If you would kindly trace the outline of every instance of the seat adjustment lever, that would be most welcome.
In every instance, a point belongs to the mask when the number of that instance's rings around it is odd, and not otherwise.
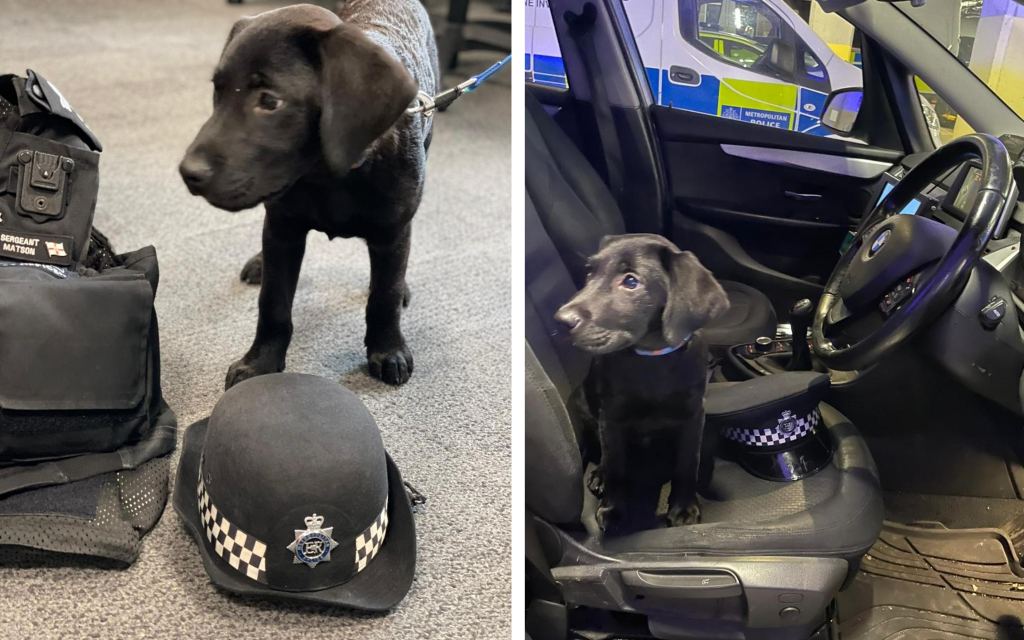
[[[636,595],[675,599],[712,598],[718,599],[742,595],[743,589],[736,576],[731,573],[719,571],[677,573],[679,572],[657,572],[638,570],[621,571],[622,582]]]

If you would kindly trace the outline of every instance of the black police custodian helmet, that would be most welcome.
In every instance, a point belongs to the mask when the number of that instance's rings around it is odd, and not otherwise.
[[[230,592],[374,610],[388,610],[401,600],[411,587],[415,565],[415,533],[411,506],[398,469],[386,453],[373,417],[355,395],[335,382],[309,375],[283,373],[257,377],[236,385],[224,394],[209,418],[193,425],[186,431],[173,497],[174,508],[197,540],[205,568],[214,583]]]

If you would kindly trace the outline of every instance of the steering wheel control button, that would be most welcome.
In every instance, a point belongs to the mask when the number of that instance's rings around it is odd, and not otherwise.
[[[1001,323],[1005,316],[1007,311],[1007,302],[1002,298],[995,295],[981,310],[979,316],[982,326],[987,330],[993,330]]]
[[[908,277],[900,282],[891,290],[883,296],[880,306],[881,311],[887,315],[907,298],[913,294],[915,285],[913,277]]]
[[[868,254],[868,258],[873,257],[886,243],[891,235],[891,229],[887,229],[880,234],[880,235],[876,237],[871,246]]]
[[[773,345],[773,341],[770,337],[764,336],[760,336],[755,341],[755,350],[760,353],[769,353],[772,349]]]

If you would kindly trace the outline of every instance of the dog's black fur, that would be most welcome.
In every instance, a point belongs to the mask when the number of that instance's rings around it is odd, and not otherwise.
[[[605,532],[647,528],[643,514],[654,514],[662,484],[671,480],[668,520],[673,527],[698,522],[697,489],[704,425],[703,400],[708,378],[708,350],[696,331],[729,309],[728,295],[691,252],[683,252],[665,238],[647,233],[605,237],[598,253],[589,259],[587,285],[557,312],[556,319],[569,326],[573,345],[595,355],[588,377],[577,394],[576,407],[586,428],[595,433],[600,447],[600,464],[588,480],[588,486],[601,500],[597,513],[597,522]],[[638,355],[635,350],[656,351],[685,344],[682,348],[660,356]]]
[[[339,16],[313,5],[290,6],[240,20],[233,26],[214,75],[214,111],[187,151],[179,169],[190,191],[220,208],[235,212],[264,202],[266,210],[261,251],[243,267],[242,280],[261,284],[258,326],[252,348],[227,371],[226,388],[254,376],[283,370],[292,332],[291,309],[309,230],[321,231],[332,237],[363,237],[369,248],[371,271],[365,342],[370,373],[390,384],[405,384],[413,370],[413,360],[400,329],[401,308],[408,302],[405,274],[410,245],[411,222],[422,197],[427,152],[432,136],[432,122],[420,114],[405,113],[419,90],[436,95],[439,78],[436,50],[428,16],[418,0],[349,0]]]

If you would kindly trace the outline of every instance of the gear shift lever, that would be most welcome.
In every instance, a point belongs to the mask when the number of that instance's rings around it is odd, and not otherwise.
[[[809,299],[802,299],[793,304],[790,310],[790,320],[792,331],[792,355],[786,367],[787,371],[812,371],[811,355],[806,336],[810,324],[813,305]]]

